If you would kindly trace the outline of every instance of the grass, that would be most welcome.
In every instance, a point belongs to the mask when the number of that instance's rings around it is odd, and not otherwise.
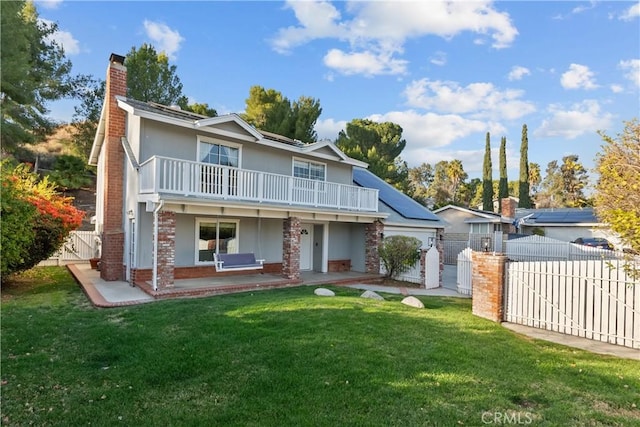
[[[472,316],[469,300],[422,297],[427,309],[419,310],[399,304],[401,296],[385,295],[387,302],[359,298],[360,291],[336,287],[337,298],[317,297],[309,287],[192,299],[174,300],[116,309],[94,309],[64,268],[37,268],[2,290],[2,419],[4,425],[86,425],[186,426],[213,425],[236,426],[475,426],[514,423],[545,426],[621,426],[640,425],[640,363],[586,352],[522,337],[494,323]]]

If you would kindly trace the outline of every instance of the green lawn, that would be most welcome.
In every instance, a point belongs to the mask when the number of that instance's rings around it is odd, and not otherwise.
[[[470,300],[424,297],[425,310],[402,306],[400,296],[386,295],[386,302],[358,298],[360,291],[336,287],[337,298],[316,297],[311,287],[159,302],[126,308],[93,309],[65,268],[38,268],[2,290],[1,333],[2,420],[4,425],[251,426],[474,426],[508,424],[558,426],[640,425],[640,363],[586,352],[522,337],[494,323],[471,316]]]

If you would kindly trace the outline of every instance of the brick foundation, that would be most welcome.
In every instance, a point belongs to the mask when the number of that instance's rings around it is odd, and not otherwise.
[[[283,252],[282,273],[285,278],[293,280],[300,280],[300,238],[301,228],[300,219],[296,217],[291,217],[283,221]]]
[[[376,220],[372,223],[366,225],[365,230],[365,269],[367,273],[379,274],[380,270],[380,264],[379,249],[382,239],[382,235],[384,227],[381,221]]]
[[[493,255],[491,252],[472,252],[472,313],[477,316],[497,322],[503,322],[504,279],[505,265],[507,257],[502,254]]]
[[[231,271],[217,272],[213,265],[201,266],[179,267],[174,267],[174,280],[205,278],[215,278],[231,276],[250,275],[263,273],[270,274],[282,274],[282,263],[265,263],[262,270]],[[141,284],[152,281],[152,269],[148,268],[146,269],[132,269],[131,273],[135,284]]]

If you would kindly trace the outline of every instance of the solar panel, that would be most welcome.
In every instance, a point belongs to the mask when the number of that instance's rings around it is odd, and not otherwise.
[[[441,221],[438,217],[426,208],[415,201],[366,169],[354,167],[353,172],[353,181],[358,185],[362,187],[378,189],[379,193],[379,199],[406,219],[412,219],[436,221]]]
[[[595,223],[599,222],[592,209],[584,209],[582,210],[571,210],[553,211],[535,212],[530,218],[530,220],[540,224],[545,223]]]

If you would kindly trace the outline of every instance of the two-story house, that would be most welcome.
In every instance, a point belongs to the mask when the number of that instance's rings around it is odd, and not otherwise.
[[[348,157],[331,142],[304,143],[256,129],[234,114],[209,118],[163,105],[137,101],[126,97],[126,70],[123,56],[112,54],[108,65],[105,100],[89,161],[97,167],[96,231],[101,235],[101,277],[106,280],[127,280],[133,283],[150,282],[154,290],[170,289],[177,279],[233,274],[216,268],[216,255],[231,253],[251,253],[264,260],[262,271],[281,275],[294,282],[300,280],[302,270],[322,272],[349,270],[379,274],[380,266],[377,248],[384,234],[384,221],[392,216],[395,229],[421,234],[424,240],[434,241],[442,223],[425,208],[416,215],[418,208],[401,193],[395,194],[367,171],[365,163]],[[380,187],[388,200],[380,200]],[[400,200],[398,207],[390,206],[395,200]]]

